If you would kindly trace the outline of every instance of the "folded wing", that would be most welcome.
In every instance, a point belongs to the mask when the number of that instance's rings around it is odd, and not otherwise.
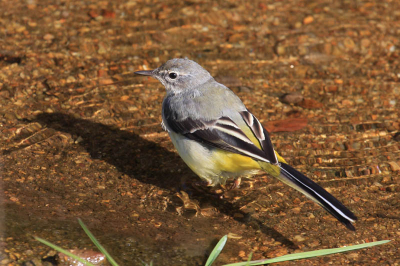
[[[206,121],[207,120],[189,118],[179,121],[172,119],[166,118],[169,127],[175,132],[183,135],[190,139],[192,139],[208,145],[232,152],[248,156],[256,160],[274,164],[278,162],[267,132],[256,118],[248,112],[242,112],[241,114],[245,122],[249,126],[262,148],[261,149],[247,137],[243,131],[233,120],[228,117],[221,117],[218,119]],[[251,123],[249,123],[245,120],[251,116]]]

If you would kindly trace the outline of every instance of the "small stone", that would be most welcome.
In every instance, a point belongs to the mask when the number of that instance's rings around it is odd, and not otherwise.
[[[246,255],[245,251],[241,250],[241,252],[240,250],[238,256],[242,258],[246,256]]]
[[[53,40],[54,39],[54,35],[50,34],[45,34],[43,38],[45,40]]]
[[[108,76],[108,73],[106,69],[99,69],[97,72],[98,77],[103,77]]]
[[[285,50],[286,50],[284,46],[283,45],[279,45],[276,47],[276,51],[278,55],[283,55],[285,54]]]
[[[390,165],[392,171],[399,171],[400,169],[400,167],[397,163],[397,162],[392,161],[387,163]]]
[[[359,255],[358,253],[354,252],[352,253],[346,254],[346,257],[349,259],[353,259],[354,260],[358,259]]]
[[[17,26],[19,27],[16,27],[15,31],[16,29],[16,32],[21,33],[26,30],[26,27],[21,25]]]
[[[363,38],[361,41],[361,46],[364,48],[366,48],[370,46],[371,41],[367,38]]]
[[[239,235],[234,233],[228,233],[228,238],[235,239],[240,239],[243,237]]]
[[[308,243],[308,246],[313,248],[317,247],[321,245],[319,241],[317,240],[312,241],[314,242]]]
[[[115,82],[111,79],[109,78],[103,78],[105,79],[100,79],[99,82],[101,85],[111,85]]]
[[[288,253],[288,249],[286,248],[279,248],[275,250],[267,253],[266,255],[267,257],[272,258],[285,255]]]
[[[161,227],[162,223],[163,222],[156,222],[155,221],[154,226],[157,228]]]
[[[88,12],[89,17],[94,18],[98,17],[99,15],[96,11],[92,10]]]
[[[285,94],[280,98],[281,102],[286,103],[288,104],[293,103],[293,104],[301,102],[304,98],[301,93],[295,92],[291,92],[293,93],[287,93]]]
[[[299,235],[297,235],[293,237],[294,240],[298,242],[302,242],[306,240],[303,236]]]
[[[34,254],[33,250],[29,249],[27,250],[25,250],[24,253],[25,255],[30,256]]]
[[[306,16],[308,17],[304,18],[303,23],[305,25],[312,23],[314,20],[315,19],[311,16]]]
[[[301,203],[301,200],[299,198],[295,198],[293,201],[293,204],[297,205]]]
[[[37,22],[33,21],[29,21],[28,24],[30,27],[36,27],[37,26]]]
[[[99,45],[99,49],[96,51],[100,54],[104,54],[108,52],[107,51],[104,45],[100,44]]]
[[[299,214],[301,212],[301,208],[300,207],[296,207],[292,209],[293,212],[297,214]]]
[[[76,81],[75,77],[71,76],[69,76],[66,81],[67,83],[71,83],[76,82]]]
[[[326,87],[326,91],[329,92],[337,92],[338,88],[338,86],[333,85],[331,86]]]
[[[345,98],[342,102],[342,105],[348,107],[354,105],[354,102],[350,100],[346,99]]]

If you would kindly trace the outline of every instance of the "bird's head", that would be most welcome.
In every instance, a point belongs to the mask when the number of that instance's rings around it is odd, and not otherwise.
[[[208,71],[207,71],[197,63],[193,61],[186,58],[176,58],[168,61],[161,66],[153,70],[149,70],[133,72],[136,74],[151,76],[159,80],[165,87],[167,91],[171,91],[174,93],[179,93],[186,90],[191,90],[203,84],[213,78]]]

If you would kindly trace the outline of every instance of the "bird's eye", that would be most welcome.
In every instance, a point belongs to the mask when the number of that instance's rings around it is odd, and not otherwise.
[[[169,74],[169,78],[172,79],[176,79],[178,75],[176,74],[178,73],[172,72],[170,73]]]

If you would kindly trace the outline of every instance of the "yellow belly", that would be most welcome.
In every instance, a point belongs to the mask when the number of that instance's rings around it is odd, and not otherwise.
[[[185,162],[198,176],[207,181],[210,185],[214,185],[225,182],[227,178],[233,178],[251,173],[257,172],[260,168],[260,165],[250,157],[241,155],[218,149],[211,149],[211,150],[200,143],[173,132],[169,132],[170,137],[180,156]]]
[[[280,172],[279,166],[270,164],[265,162],[258,162],[248,156],[242,155],[219,149],[209,149],[200,143],[170,131],[169,134],[173,143],[181,157],[185,162],[198,176],[207,181],[210,185],[214,185],[220,183],[224,184],[227,178],[233,178],[254,173],[261,169],[275,177],[279,176]],[[281,162],[285,162],[283,158],[277,154],[278,160]]]
[[[221,171],[228,172],[240,172],[248,170],[256,170],[261,169],[259,164],[251,158],[243,155],[237,154],[222,150],[215,150],[212,154],[213,160],[215,167]]]

